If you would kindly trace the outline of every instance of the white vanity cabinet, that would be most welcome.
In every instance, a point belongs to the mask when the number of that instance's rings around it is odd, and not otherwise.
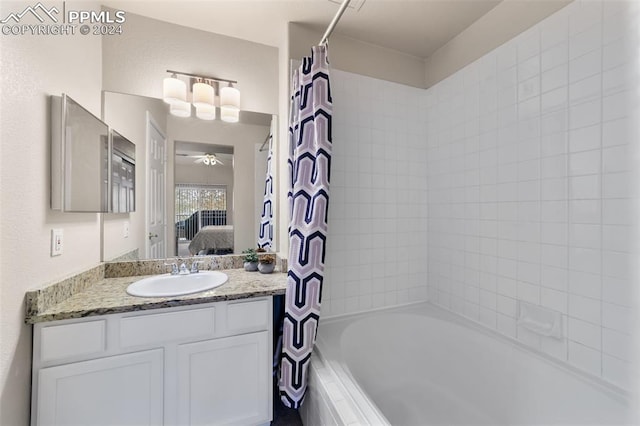
[[[34,325],[32,412],[32,425],[251,425],[268,424],[272,416],[272,298],[265,297],[142,311],[40,323]]]

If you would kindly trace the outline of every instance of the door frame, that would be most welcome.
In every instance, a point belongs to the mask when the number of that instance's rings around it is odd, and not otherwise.
[[[151,211],[150,204],[150,190],[151,188],[149,172],[150,156],[150,149],[151,145],[150,140],[151,130],[152,126],[162,137],[164,141],[164,159],[163,163],[164,171],[163,170],[165,192],[164,196],[165,202],[163,206],[163,216],[165,220],[163,236],[164,236],[165,257],[167,257],[168,243],[168,237],[167,232],[168,228],[167,207],[166,197],[167,187],[167,181],[168,141],[165,133],[158,124],[149,111],[146,111],[146,157],[145,178],[146,182],[145,195],[145,230],[144,234],[145,244],[145,258],[150,258],[150,241],[149,236],[150,218],[149,216]]]

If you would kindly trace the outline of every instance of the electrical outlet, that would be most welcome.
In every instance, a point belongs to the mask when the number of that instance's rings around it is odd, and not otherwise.
[[[51,234],[51,256],[58,256],[62,255],[63,251],[63,229],[52,229]]]
[[[129,236],[130,223],[129,221],[125,221],[124,223],[123,230],[123,236],[124,238],[128,238]]]

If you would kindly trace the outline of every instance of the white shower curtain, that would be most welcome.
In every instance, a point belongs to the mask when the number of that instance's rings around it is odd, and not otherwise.
[[[320,311],[327,231],[327,221],[331,156],[331,124],[332,104],[329,80],[329,68],[326,45],[312,47],[312,57],[304,58],[301,67],[293,72],[290,116],[289,139],[290,146],[289,167],[291,182],[289,195],[290,209],[288,272],[283,328],[282,355],[279,386],[282,401],[288,407],[299,408],[306,394],[308,368],[315,340]]]

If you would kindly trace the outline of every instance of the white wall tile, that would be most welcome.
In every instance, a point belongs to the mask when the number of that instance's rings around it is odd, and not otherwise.
[[[565,83],[568,76],[568,43],[564,41],[544,50],[541,54],[541,70],[544,72],[564,65]],[[543,38],[545,34],[543,31]]]
[[[602,308],[602,326],[627,334],[631,334],[633,329],[633,324],[632,311],[629,307],[621,306],[609,303],[603,303]]]
[[[569,101],[571,105],[574,105],[583,102],[598,100],[602,94],[602,81],[601,74],[597,74],[595,75],[573,83],[569,86]]]
[[[566,222],[568,219],[568,200],[561,200],[557,201],[541,201],[541,214],[540,218],[541,222],[552,222],[557,223]],[[566,174],[566,160],[564,156],[560,156],[556,157],[551,157],[548,159],[543,159],[541,164],[543,169],[542,173],[542,177],[545,177],[545,173],[549,174],[554,173],[564,173],[561,171],[556,172],[555,169],[565,170]],[[556,161],[557,162],[562,164],[555,165]],[[552,160],[546,163],[545,160]]]
[[[613,356],[621,360],[628,361],[632,361],[632,336],[607,328],[603,328],[603,353]]]
[[[637,141],[636,88],[640,84],[637,24],[640,8],[630,16],[627,3],[577,0],[487,56],[429,89],[424,99],[427,128],[423,140],[428,163],[424,175],[428,194],[427,227],[429,294],[430,299],[503,334],[619,386],[629,386],[625,376],[629,370],[627,351],[630,315],[637,309],[634,278],[629,272],[637,245],[630,236],[638,223],[631,200],[635,173],[634,161]],[[392,162],[377,185],[364,179],[356,158],[361,147],[355,146],[348,161],[356,161],[357,176],[345,176],[345,186],[354,178],[371,191],[382,183],[389,192],[380,200],[406,203],[387,212],[394,221],[412,212],[410,203],[396,187],[415,152],[396,152],[398,127],[392,127],[381,145]],[[516,325],[516,300],[539,304],[564,314],[565,340],[544,339]],[[390,277],[408,266],[398,255],[406,248],[397,239],[391,239],[395,257],[389,270]],[[399,220],[393,230],[411,234],[413,228]],[[361,195],[356,189],[344,198]],[[384,221],[378,228],[385,229],[391,223]],[[358,305],[366,305],[366,299],[359,299]],[[364,254],[364,247],[352,247]]]
[[[518,80],[521,82],[526,80],[540,73],[540,56],[536,55],[518,63]]]
[[[540,111],[545,114],[556,111],[564,111],[567,105],[568,101],[568,90],[566,86],[562,86],[555,89],[550,90],[543,93],[540,98]]]
[[[581,248],[575,247],[569,247],[569,268],[574,271],[586,272],[594,274],[600,274],[602,269],[601,266],[601,251],[596,249]]]
[[[603,55],[601,49],[597,49],[574,59],[569,62],[569,82],[573,83],[601,72],[602,70],[602,59]]]
[[[602,207],[602,202],[599,198],[595,200],[569,200],[570,220],[573,223],[598,224],[601,223],[602,213],[601,215]]]
[[[575,129],[595,125],[599,123],[601,119],[602,103],[598,100],[591,101],[578,104],[571,106],[569,110],[569,121],[570,129]]]
[[[546,288],[553,290],[565,292],[568,290],[568,284],[569,272],[567,269],[550,266],[544,266],[544,264],[541,268],[541,285]]]
[[[596,325],[600,325],[602,316],[601,303],[600,299],[594,299],[576,295],[569,295],[568,302],[568,313],[570,317],[591,323]]]
[[[632,249],[632,245],[629,240],[629,236],[633,229],[629,226],[621,225],[605,225],[602,226],[602,248],[606,251],[628,252]]]
[[[565,292],[542,287],[541,290],[541,305],[550,309],[566,314],[568,310],[568,294]]]
[[[596,376],[600,376],[601,374],[602,355],[600,351],[572,341],[569,341],[568,350],[568,355],[569,363]]]
[[[602,293],[602,275],[586,272],[571,270],[569,273],[569,293],[597,299],[598,299]]]
[[[594,150],[590,151],[569,154],[569,175],[574,176],[596,174],[600,172],[601,166],[601,154],[600,150]]]
[[[583,224],[571,224],[569,230],[569,244],[573,247],[584,248],[599,249],[602,245],[601,237],[602,229],[601,225]]]
[[[599,199],[601,193],[600,176],[596,174],[591,175],[573,177],[569,178],[569,190],[570,198],[575,200],[584,199]]]
[[[559,268],[568,268],[568,248],[565,246],[553,245],[541,244],[541,263],[544,265],[551,266]]]
[[[542,93],[546,93],[553,90],[557,90],[562,88],[566,88],[568,81],[568,64],[565,63],[546,70],[542,72],[540,86]],[[566,95],[566,90],[563,90],[564,94]],[[543,57],[544,60],[544,54]]]
[[[607,199],[614,198],[628,198],[632,195],[630,191],[630,183],[632,180],[630,175],[625,172],[620,173],[612,173],[603,175],[603,198]]]
[[[629,158],[629,148],[625,145],[621,145],[603,149],[602,155],[603,173],[614,173],[629,170],[630,165]]]
[[[572,35],[569,40],[569,58],[572,59],[576,58],[596,49],[600,49],[602,41],[602,26],[598,23],[591,26],[579,33]]]
[[[602,328],[598,325],[593,324],[576,318],[568,317],[568,327],[569,339],[573,342],[579,343],[592,349],[601,350],[602,340]]]
[[[544,157],[563,154],[567,153],[568,137],[568,132],[561,132],[556,134],[546,135],[542,135],[541,140],[541,156]]]
[[[602,372],[603,378],[616,385],[629,390],[634,384],[633,377],[633,372],[630,364],[615,357],[610,356],[607,354],[603,354],[602,359]]]
[[[600,148],[601,142],[601,124],[599,123],[592,126],[571,130],[569,134],[569,152],[575,152],[586,151]]]

